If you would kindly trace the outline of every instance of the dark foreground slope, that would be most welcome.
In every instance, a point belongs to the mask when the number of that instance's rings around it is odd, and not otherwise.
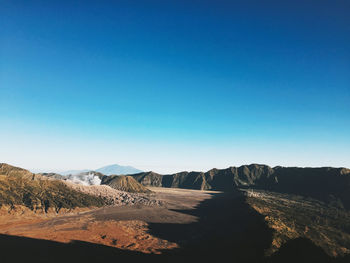
[[[232,167],[225,169],[213,169],[206,172],[183,172],[174,174],[166,175],[157,174],[153,172],[140,173],[132,175],[137,181],[146,186],[169,187],[206,190],[234,191],[238,188],[250,188],[261,189],[278,192],[295,194],[312,197],[327,202],[336,203],[349,209],[350,207],[350,169],[342,168],[331,168],[327,167],[319,168],[274,167],[274,168],[264,165],[253,164],[237,167]]]
[[[328,255],[336,257],[350,254],[350,211],[309,197],[303,197],[299,195],[277,193],[263,190],[246,189],[247,203],[258,212],[264,216],[267,223],[271,229],[274,229],[273,236],[273,242],[267,253],[271,254],[279,250],[287,241],[299,238],[305,238],[310,240],[315,244],[323,249]]]

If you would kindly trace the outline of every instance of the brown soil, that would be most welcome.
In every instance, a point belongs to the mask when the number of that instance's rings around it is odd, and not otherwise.
[[[156,200],[151,193],[131,193],[115,189],[107,185],[93,185],[87,186],[78,184],[68,181],[63,181],[63,183],[72,189],[80,192],[98,197],[100,197],[105,200],[107,204],[116,206],[137,204],[154,206],[155,205],[160,205],[160,201]]]
[[[192,209],[202,201],[211,197],[208,193],[202,191],[173,189],[152,188],[151,190],[155,193],[151,199],[157,200],[154,206],[135,203],[134,205],[115,206],[111,206],[98,209],[66,211],[66,215],[62,213],[58,214],[52,212],[45,214],[41,213],[35,214],[27,208],[19,207],[15,210],[10,211],[4,207],[0,214],[0,233],[3,234],[49,240],[67,243],[76,240],[105,245],[122,249],[137,251],[145,253],[160,253],[161,250],[178,248],[176,243],[152,236],[149,232],[149,223],[172,223],[185,224],[196,222],[197,218],[191,215],[175,211],[172,209]]]

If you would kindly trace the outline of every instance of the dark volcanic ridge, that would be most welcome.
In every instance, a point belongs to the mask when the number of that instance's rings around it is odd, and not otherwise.
[[[206,172],[183,172],[163,175],[153,172],[143,172],[125,176],[119,176],[115,175],[109,176],[98,172],[92,171],[81,173],[77,175],[64,176],[52,173],[40,174],[33,174],[24,169],[10,166],[6,164],[1,164],[0,169],[0,174],[11,176],[14,174],[19,174],[28,179],[44,176],[53,179],[68,180],[85,185],[97,185],[104,184],[118,190],[136,193],[144,193],[148,191],[144,186],[191,189],[200,190],[211,190],[229,192],[234,192],[240,189],[257,189],[284,193],[295,194],[307,197],[311,197],[327,203],[335,204],[340,207],[350,208],[350,169],[344,168],[334,168],[330,167],[314,168],[283,167],[279,166],[272,168],[266,165],[253,164],[236,167],[232,167],[225,169],[213,169]]]
[[[339,206],[343,206],[350,209],[350,169],[344,168],[333,168],[329,167],[313,168],[283,167],[279,166],[272,168],[266,165],[252,164],[238,167],[232,167],[225,169],[213,169],[206,172],[182,172],[173,174],[163,175],[152,172],[146,172],[130,175],[145,186],[165,187],[204,190],[210,190],[230,192],[243,188],[259,189],[284,193],[296,194],[315,198],[327,202],[337,203]]]

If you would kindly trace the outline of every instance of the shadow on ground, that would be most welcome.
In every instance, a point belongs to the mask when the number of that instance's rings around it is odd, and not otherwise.
[[[194,210],[175,210],[178,212],[189,214],[198,217],[198,221],[190,224],[150,224],[150,233],[155,236],[180,244],[180,249],[169,251],[165,251],[162,253],[175,261],[187,261],[224,262],[228,261],[233,262],[260,262],[264,257],[264,250],[268,248],[272,241],[272,230],[267,227],[263,217],[254,210],[246,203],[243,195],[239,194],[226,193],[214,194],[212,199],[208,199],[201,203]]]
[[[267,262],[295,262],[299,263],[306,262],[330,262],[335,263],[350,262],[349,257],[340,259],[332,259],[324,253],[324,251],[313,244],[309,240],[301,239],[293,240],[284,245],[279,252],[269,258],[264,258],[264,250],[268,248],[272,241],[272,230],[267,227],[263,217],[249,206],[242,195],[223,193],[213,195],[213,198],[205,200],[194,209],[177,211],[198,217],[198,221],[190,224],[150,224],[150,233],[155,236],[178,243],[181,248],[168,251],[163,251],[163,255],[150,255],[79,241],[75,241],[67,244],[50,241],[4,235],[0,235],[0,262],[8,263],[19,262],[50,262],[54,263],[59,262],[85,262],[180,262]]]

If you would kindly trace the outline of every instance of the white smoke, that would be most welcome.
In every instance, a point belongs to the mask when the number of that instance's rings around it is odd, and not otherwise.
[[[99,185],[101,184],[101,180],[98,176],[93,173],[89,173],[91,172],[87,173],[72,175],[68,175],[66,179],[74,183],[88,186],[89,185]]]

